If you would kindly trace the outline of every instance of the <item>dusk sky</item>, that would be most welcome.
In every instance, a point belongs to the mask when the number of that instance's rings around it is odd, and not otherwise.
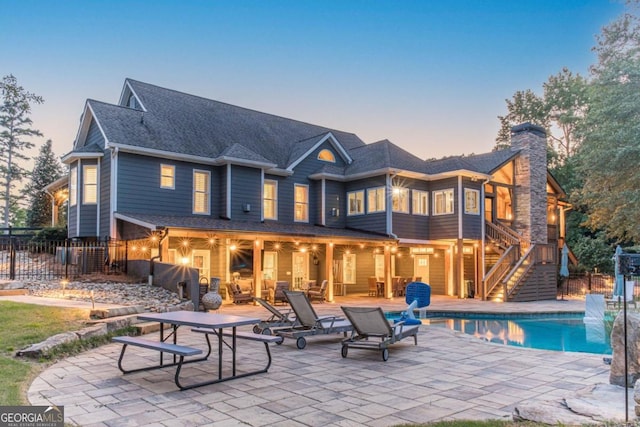
[[[584,76],[596,59],[591,49],[600,30],[624,11],[623,3],[609,0],[548,0],[332,1],[166,1],[62,1],[0,0],[0,77],[13,73],[24,88],[45,98],[45,104],[33,107],[34,126],[45,134],[36,143],[52,138],[55,153],[59,156],[71,151],[86,98],[117,103],[126,77],[232,104],[353,133],[368,143],[385,138],[420,157],[427,158],[492,151],[499,126],[497,116],[506,113],[505,100],[518,90],[531,89],[541,95],[543,82],[566,66]]]

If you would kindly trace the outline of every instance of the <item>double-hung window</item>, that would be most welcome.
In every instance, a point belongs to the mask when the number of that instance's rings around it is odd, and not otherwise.
[[[210,212],[210,172],[202,170],[193,170],[193,214],[204,214],[208,215]]]
[[[367,202],[368,204],[367,209],[367,213],[381,212],[385,211],[385,187],[379,187],[367,189]]]
[[[392,191],[392,208],[394,212],[409,213],[409,189],[406,188],[394,187]]]
[[[437,215],[454,214],[454,193],[453,189],[444,189],[446,190],[433,191],[433,214]]]
[[[412,213],[415,215],[428,215],[428,192],[414,189],[412,192]]]
[[[83,193],[82,204],[97,204],[97,165],[84,165],[83,168]]]
[[[298,184],[294,184],[294,221],[299,222],[309,222],[309,189],[308,185]]]
[[[348,203],[347,215],[359,215],[364,214],[364,190],[360,190],[347,193]]]
[[[273,180],[265,180],[263,187],[263,218],[271,220],[277,220],[278,203],[277,190],[278,188],[277,181]]]
[[[69,183],[69,205],[74,207],[77,203],[78,175],[78,168],[74,166],[74,167],[70,168]]]
[[[160,188],[167,189],[175,189],[175,166],[164,164],[160,164]]]
[[[480,207],[479,205],[480,193],[478,190],[465,188],[464,192],[465,198],[465,207],[464,214],[479,215],[480,213]]]

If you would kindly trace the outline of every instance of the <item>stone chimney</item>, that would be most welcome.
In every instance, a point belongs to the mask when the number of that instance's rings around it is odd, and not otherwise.
[[[547,149],[546,132],[544,128],[527,122],[513,127],[511,131],[511,150],[518,150],[520,154],[515,161],[514,221],[513,226],[518,232],[533,243],[539,243],[544,244],[548,243],[547,226]]]

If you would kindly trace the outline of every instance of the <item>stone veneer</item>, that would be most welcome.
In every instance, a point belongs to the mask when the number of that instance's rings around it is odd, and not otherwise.
[[[529,123],[525,123],[512,128],[511,139],[511,149],[521,151],[515,162],[514,219],[514,228],[522,235],[531,242],[544,244],[548,243],[547,228],[547,191],[546,187],[547,169],[547,150],[546,133],[543,127]]]

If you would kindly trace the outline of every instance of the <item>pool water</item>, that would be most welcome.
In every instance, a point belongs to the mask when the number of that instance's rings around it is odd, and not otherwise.
[[[483,316],[476,314],[469,317],[430,317],[421,320],[435,327],[444,327],[471,335],[489,342],[513,346],[568,352],[582,352],[608,355],[612,353],[610,342],[610,321],[585,324],[583,314],[563,315],[556,316],[542,315],[508,318],[503,315],[499,318],[489,315]]]

